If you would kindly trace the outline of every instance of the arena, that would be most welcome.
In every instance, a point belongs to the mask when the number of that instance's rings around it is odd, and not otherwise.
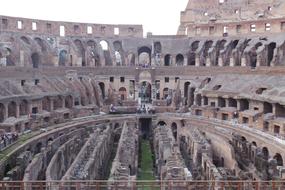
[[[133,190],[137,189],[188,190],[192,189],[279,190],[285,189],[285,45],[285,0],[265,0],[261,2],[256,0],[189,0],[187,7],[181,14],[181,22],[176,35],[169,36],[149,34],[144,38],[142,25],[119,25],[63,22],[0,16],[0,127],[1,131],[0,154],[0,189],[10,190],[77,189],[106,189]]]

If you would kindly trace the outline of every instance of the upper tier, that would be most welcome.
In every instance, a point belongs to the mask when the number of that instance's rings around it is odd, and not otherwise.
[[[131,37],[143,37],[143,29],[142,25],[115,25],[105,24],[83,23],[68,22],[52,21],[42,20],[22,18],[16,17],[0,16],[1,21],[0,26],[0,32],[18,32],[30,34],[39,34],[57,36],[70,36],[93,37],[115,37],[119,36],[124,37],[130,36]]]

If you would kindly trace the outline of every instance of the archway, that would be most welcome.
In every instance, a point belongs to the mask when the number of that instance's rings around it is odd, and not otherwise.
[[[55,110],[59,109],[63,107],[63,100],[62,96],[57,96],[54,100],[54,108]]]
[[[81,41],[77,39],[74,41],[74,43],[76,47],[78,56],[81,58],[81,62],[83,67],[86,66],[85,53],[85,49]]]
[[[149,47],[143,46],[142,48],[141,46],[138,50],[139,60],[139,65],[146,67],[151,65],[151,49]]]
[[[140,83],[139,90],[139,97],[140,97],[142,102],[146,103],[150,103],[152,99],[151,94],[151,84],[149,82],[145,81],[144,81]]]
[[[264,159],[267,160],[268,160],[269,156],[269,152],[267,147],[263,147],[262,150],[262,154]]]
[[[66,66],[67,60],[67,51],[65,50],[61,50],[59,54],[59,66]]]
[[[119,96],[121,100],[126,100],[127,96],[127,91],[125,87],[121,87],[119,90]]]
[[[164,62],[164,66],[170,66],[172,63],[172,56],[170,54],[166,54],[168,55],[165,55]]]
[[[17,110],[16,106],[17,107],[16,103],[12,101],[12,103],[11,101],[8,105],[8,117],[16,117],[16,108]]]
[[[40,57],[38,53],[34,53],[31,55],[32,63],[33,68],[38,68],[40,63]]]
[[[169,88],[164,88],[163,91],[163,99],[167,99],[167,98],[169,94]]]
[[[68,95],[65,99],[65,107],[69,109],[71,109],[73,106],[73,97],[70,95]]]
[[[167,126],[166,122],[162,121],[159,121],[157,124],[157,126]]]
[[[23,100],[20,104],[20,116],[27,115],[28,115],[28,101],[27,100]]]
[[[283,166],[283,160],[282,156],[278,153],[277,152],[273,158],[277,161],[277,165],[279,166]]]
[[[49,97],[44,97],[42,101],[42,109],[46,111],[51,111],[51,101]]]
[[[0,104],[0,123],[4,121],[5,117],[5,107],[1,102]]]
[[[185,65],[184,64],[184,56],[182,54],[178,54],[176,57],[176,65],[181,66]]]
[[[268,46],[268,50],[267,54],[268,54],[267,62],[267,66],[271,66],[271,63],[274,57],[274,51],[276,47],[276,43],[270,43]]]
[[[99,85],[101,92],[103,100],[104,98],[105,100],[105,84],[102,82],[100,82]]]
[[[189,94],[189,90],[190,82],[185,82],[184,85],[184,91],[185,105],[187,105],[189,97],[188,94]]]
[[[133,66],[135,65],[135,57],[134,53],[129,53],[127,59],[128,57],[128,65]]]
[[[173,136],[177,142],[177,125],[174,121],[171,126]]]

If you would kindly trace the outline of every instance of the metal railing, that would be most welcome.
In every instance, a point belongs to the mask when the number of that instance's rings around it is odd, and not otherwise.
[[[171,180],[165,181],[89,181],[30,181],[26,182],[22,181],[4,181],[0,182],[0,190],[285,190],[285,181],[169,181]]]

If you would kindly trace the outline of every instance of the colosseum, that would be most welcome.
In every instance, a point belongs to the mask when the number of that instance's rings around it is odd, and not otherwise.
[[[285,0],[189,0],[187,6],[180,16],[180,24],[176,35],[154,35],[150,33],[144,37],[143,25],[118,25],[51,21],[4,16],[0,16],[0,180],[1,190],[142,190],[211,190],[285,190],[285,184],[285,31]]]

